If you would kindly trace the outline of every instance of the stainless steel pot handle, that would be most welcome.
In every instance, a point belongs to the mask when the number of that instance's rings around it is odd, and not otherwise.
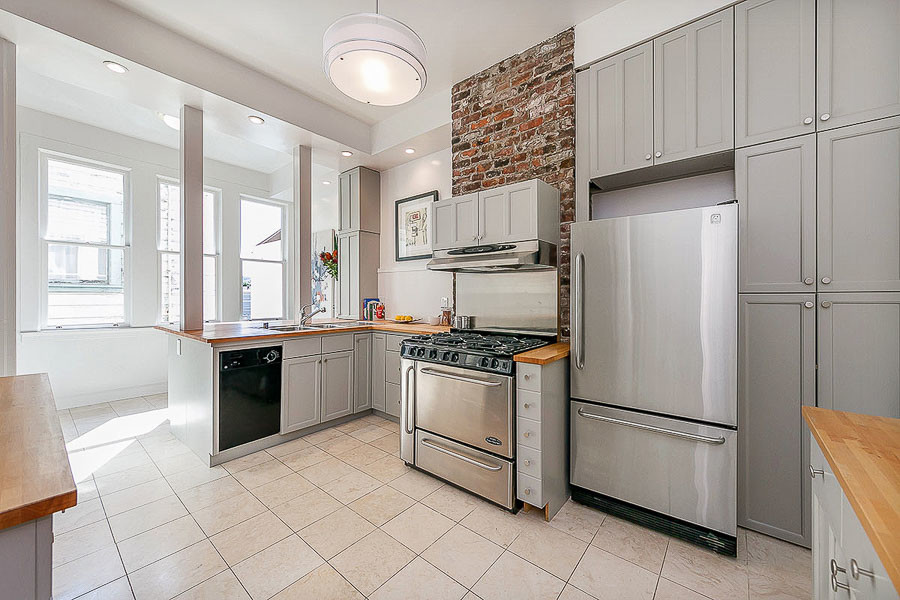
[[[573,331],[574,335],[575,363],[576,368],[580,369],[584,369],[584,339],[583,335],[584,317],[584,253],[578,253],[575,258],[575,281],[574,316]]]
[[[502,385],[502,382],[490,381],[486,381],[448,373],[426,367],[419,370],[421,373],[455,380],[479,385],[487,387],[496,387]]]
[[[413,427],[414,427],[415,420],[413,412],[415,407],[415,402],[411,400],[415,386],[415,364],[408,366],[404,375],[404,380],[406,384],[406,396],[404,399],[404,403],[406,407],[406,417],[404,421],[404,429],[407,434],[412,435],[414,430],[409,425],[411,414],[413,418]],[[410,387],[409,378],[410,372],[413,372],[413,385]]]
[[[695,434],[691,434],[644,424],[584,412],[584,409],[579,409],[577,415],[590,419],[598,420],[610,423],[658,433],[669,436],[684,439],[715,445],[720,445],[726,442],[725,437],[712,437]]]
[[[502,466],[486,464],[438,445],[432,442],[426,438],[427,439],[422,439],[422,445],[446,454],[453,457],[468,463],[490,471],[498,471],[502,469]]]

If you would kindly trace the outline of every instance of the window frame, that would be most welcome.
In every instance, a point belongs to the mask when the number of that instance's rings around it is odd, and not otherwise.
[[[238,304],[240,308],[240,315],[239,320],[247,322],[281,320],[288,318],[288,309],[290,302],[290,272],[292,260],[290,249],[291,241],[289,227],[291,220],[291,204],[274,199],[266,199],[248,194],[241,193],[239,197],[238,224],[238,249],[239,271]],[[241,254],[241,235],[243,203],[245,201],[278,207],[281,211],[281,241],[282,257],[281,261],[266,259],[245,259]],[[282,314],[278,316],[268,316],[245,319],[243,317],[243,290],[244,268],[245,262],[276,264],[282,264]]]
[[[131,327],[132,317],[132,217],[133,186],[132,168],[60,152],[39,148],[38,153],[39,165],[38,240],[41,268],[39,329],[43,331],[91,329],[118,329]],[[48,325],[49,289],[49,268],[48,253],[50,244],[113,250],[121,250],[123,254],[123,319],[121,323],[107,322],[73,325]],[[47,238],[47,230],[49,210],[49,164],[50,160],[72,165],[117,173],[123,176],[123,229],[122,244],[103,244],[51,239]]]

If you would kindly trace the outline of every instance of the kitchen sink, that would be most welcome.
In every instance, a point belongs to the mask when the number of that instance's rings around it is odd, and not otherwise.
[[[279,326],[259,327],[262,329],[266,329],[271,331],[286,332],[294,332],[333,329],[338,329],[354,327],[359,327],[359,323],[352,323],[341,324],[331,323],[313,324],[301,325],[287,325]]]

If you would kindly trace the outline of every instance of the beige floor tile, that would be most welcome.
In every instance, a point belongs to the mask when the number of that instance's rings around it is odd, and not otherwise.
[[[174,492],[165,479],[159,479],[134,486],[120,491],[114,492],[102,498],[102,502],[108,517],[119,514],[169,496],[174,495]]]
[[[422,504],[427,506],[447,517],[457,522],[463,519],[471,512],[480,505],[484,504],[484,501],[475,496],[457,488],[451,485],[444,485],[421,500]]]
[[[389,486],[385,485],[371,492],[351,503],[349,507],[357,513],[375,525],[379,527],[414,504],[414,500]]]
[[[252,488],[252,493],[269,508],[273,507],[293,499],[312,490],[316,487],[299,474],[291,472],[291,474],[258,487]]]
[[[232,476],[248,489],[252,489],[294,473],[291,469],[274,458],[268,461],[238,472]]]
[[[207,536],[211,536],[266,511],[266,507],[249,492],[245,492],[192,513],[194,517]]]
[[[382,526],[382,530],[418,554],[423,552],[429,546],[453,527],[455,523],[450,519],[421,504],[417,503]]]
[[[762,598],[780,598],[791,599],[810,598],[812,594],[812,559],[810,550],[754,532],[746,532],[748,563],[749,589],[751,600]]]
[[[341,432],[334,428],[328,428],[304,436],[301,438],[311,444],[318,444],[336,437],[343,435]]]
[[[360,470],[384,483],[392,481],[409,472],[410,468],[406,466],[402,460],[394,456],[386,455],[386,456],[372,463],[359,467]]]
[[[99,492],[97,491],[95,482],[92,477],[76,483],[77,493],[77,498],[79,503],[94,499],[99,498]]]
[[[292,530],[270,511],[266,511],[241,523],[212,536],[210,540],[228,564],[232,566],[248,558],[254,554],[272,545],[293,534]]]
[[[116,414],[112,407],[107,401],[103,403],[91,404],[90,405],[75,407],[68,409],[70,415],[74,418],[88,418],[103,415],[112,416],[116,416]]]
[[[567,584],[560,595],[558,600],[596,600],[588,594],[569,584]]]
[[[383,428],[376,425],[369,425],[369,426],[350,432],[349,435],[361,441],[369,444],[394,432]]]
[[[370,444],[384,451],[391,455],[399,457],[400,441],[399,433],[391,433],[391,434],[380,438],[372,442]]]
[[[669,538],[665,535],[626,521],[621,520],[611,516],[607,516],[591,543],[595,546],[623,558],[657,574],[661,571]]]
[[[171,555],[204,539],[205,535],[192,517],[188,515],[117,543],[126,572],[131,573],[167,556]]]
[[[270,455],[276,458],[280,458],[311,446],[309,442],[301,438],[296,438],[296,439],[265,449]]]
[[[54,535],[53,547],[52,551],[53,567],[57,567],[87,555],[114,544],[113,538],[107,520],[102,520],[62,534]]]
[[[195,512],[221,501],[228,499],[246,492],[246,489],[231,476],[221,478],[199,486],[178,493],[178,496],[190,512]]]
[[[274,457],[265,450],[263,450],[229,461],[220,465],[233,475],[233,474],[240,471],[271,461]]]
[[[364,418],[360,418],[335,426],[334,429],[341,432],[341,433],[348,434],[353,431],[367,427],[371,425],[370,423],[364,420]]]
[[[249,596],[237,578],[231,570],[226,570],[183,593],[176,596],[175,600],[251,600]]]
[[[156,394],[143,397],[154,409],[167,408],[168,404],[167,393]]]
[[[357,468],[364,466],[388,456],[385,452],[368,444],[363,444],[358,447],[346,452],[340,454],[339,458],[343,461]]]
[[[736,559],[723,556],[687,543],[672,539],[669,543],[662,571],[662,576],[689,589],[701,592],[714,600],[746,600],[748,596],[748,578],[746,566]]]
[[[607,515],[595,509],[577,503],[569,499],[549,523],[553,527],[586,542],[591,541]]]
[[[564,587],[565,582],[509,552],[505,552],[487,571],[471,590],[484,600],[545,600],[556,599]]]
[[[382,486],[381,482],[374,478],[360,471],[354,470],[354,471],[337,479],[324,484],[320,487],[343,504],[348,504],[375,490]]]
[[[272,600],[364,600],[363,596],[327,563],[317,568],[274,596]]]
[[[324,563],[321,557],[296,535],[291,536],[254,555],[233,567],[233,571],[254,600],[265,600],[286,588]]]
[[[114,537],[117,542],[121,541],[187,515],[187,511],[177,496],[170,496],[113,516],[108,520]]]
[[[329,459],[333,458],[331,455],[315,446],[309,445],[306,447],[279,457],[283,464],[296,471],[300,471]]]
[[[224,468],[218,466],[210,468],[202,466],[182,471],[166,476],[166,479],[176,492],[181,492],[215,480],[230,476]]]
[[[318,553],[326,559],[330,559],[340,552],[365,536],[375,529],[373,525],[348,508],[343,507],[300,530],[297,534]]]
[[[105,513],[99,497],[88,500],[82,500],[82,496],[79,490],[78,497],[78,504],[74,507],[70,508],[63,512],[58,512],[53,515],[53,526],[54,534],[59,535],[86,525],[105,519]]]
[[[315,522],[342,507],[341,503],[320,489],[316,488],[285,503],[273,507],[272,511],[284,522],[296,532]]]
[[[660,578],[658,582],[654,600],[707,600],[705,596],[679,585],[664,578]]]
[[[343,453],[362,446],[364,442],[347,435],[341,434],[341,435],[316,444],[321,449],[336,457]]]
[[[333,457],[306,468],[298,471],[305,478],[315,485],[320,486],[356,471],[356,469],[336,458]]]
[[[134,446],[130,446],[128,450],[121,452],[107,459],[103,453],[104,448],[96,448],[84,450],[85,455],[95,455],[97,466],[92,469],[92,473],[97,479],[139,467],[154,464],[151,458],[142,448],[130,449]]]
[[[163,475],[171,475],[183,471],[207,466],[192,452],[187,454],[182,454],[161,460],[155,461],[157,467]]]
[[[123,576],[84,595],[78,597],[78,600],[134,600],[130,584],[127,578]]]
[[[70,600],[124,576],[125,572],[116,546],[110,545],[98,551],[62,565],[52,570],[53,584],[53,600]]]
[[[588,544],[556,529],[541,521],[524,528],[509,547],[510,551],[545,570],[560,579],[567,580],[572,574],[576,566],[583,556]]]
[[[137,485],[162,478],[162,474],[159,470],[152,462],[151,462],[105,476],[95,477],[95,484],[100,494],[105,495]]]
[[[147,439],[142,439],[141,443],[154,461],[160,460],[191,452],[190,448],[176,439],[169,439],[162,441]]]
[[[474,510],[462,520],[461,524],[504,548],[511,545],[523,527],[524,523],[506,510],[485,503]]]
[[[483,537],[460,525],[456,525],[422,553],[422,557],[466,587],[471,588],[476,582],[503,553],[503,549]]]
[[[110,402],[110,405],[118,416],[125,416],[147,412],[153,409],[150,403],[142,397],[135,398],[132,398]]]
[[[466,593],[466,589],[458,583],[423,559],[418,557],[400,571],[369,597],[373,600],[460,600]]]
[[[442,482],[435,478],[418,471],[410,470],[407,473],[390,482],[389,485],[416,500],[421,500],[442,486]]]
[[[151,564],[129,575],[132,587],[136,600],[158,600],[164,598],[171,598],[209,579],[228,568],[209,540],[203,540],[191,546]]]
[[[600,600],[652,600],[659,575],[591,545],[568,582]]]
[[[331,565],[357,589],[366,595],[370,594],[415,558],[416,554],[380,530],[375,530],[340,553],[330,560]]]

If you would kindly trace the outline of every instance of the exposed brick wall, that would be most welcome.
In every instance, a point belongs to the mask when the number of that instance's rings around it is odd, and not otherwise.
[[[575,218],[574,195],[575,109],[574,29],[570,28],[545,41],[500,62],[454,85],[452,92],[452,194],[457,195],[539,177],[560,191],[560,208],[561,236],[559,249],[560,309],[560,331],[563,337],[568,338],[569,294],[569,225]]]

